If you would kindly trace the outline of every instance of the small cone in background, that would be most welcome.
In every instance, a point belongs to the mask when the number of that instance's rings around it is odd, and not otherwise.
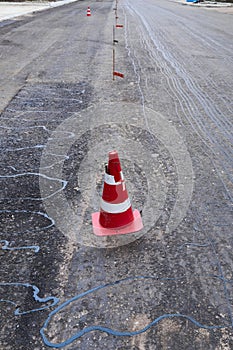
[[[91,16],[91,11],[89,6],[87,9],[87,16]]]
[[[109,152],[109,158],[108,165],[106,169],[102,198],[100,204],[100,212],[94,213],[92,215],[93,230],[95,235],[100,236],[106,236],[123,234],[136,232],[143,228],[142,220],[138,210],[133,210],[128,195],[118,155],[117,151]]]

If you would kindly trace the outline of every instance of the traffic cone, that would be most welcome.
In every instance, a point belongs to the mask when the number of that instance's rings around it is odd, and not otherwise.
[[[109,154],[108,166],[106,167],[103,191],[100,207],[100,212],[94,213],[92,215],[92,221],[94,234],[98,236],[106,236],[132,233],[141,230],[143,226],[140,214],[138,210],[132,210],[132,208],[126,187],[117,151],[111,151]]]
[[[87,9],[87,16],[91,16],[91,11],[89,6]]]

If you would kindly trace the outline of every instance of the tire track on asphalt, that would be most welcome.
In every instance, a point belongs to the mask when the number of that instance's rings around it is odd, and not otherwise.
[[[161,71],[164,75],[172,93],[177,99],[184,115],[193,129],[214,156],[212,160],[218,172],[220,178],[231,200],[233,200],[231,192],[231,187],[221,173],[219,165],[224,170],[228,180],[233,184],[233,178],[231,174],[233,151],[231,147],[233,139],[232,134],[228,128],[233,125],[225,118],[223,113],[215,107],[213,102],[209,96],[204,93],[200,87],[171,53],[169,49],[166,45],[164,34],[159,29],[155,32],[151,23],[155,23],[150,15],[145,19],[142,13],[140,12],[128,2],[126,2],[126,9],[132,14],[139,18],[143,26],[138,26],[139,35],[142,39],[142,47],[146,50],[154,63],[161,67]],[[143,70],[140,62],[132,50],[131,51],[134,66],[138,63],[139,70]],[[207,118],[203,118],[199,110],[198,105],[203,109]],[[143,77],[138,77],[138,81],[142,81]],[[187,94],[187,88],[191,92]],[[217,131],[214,130],[217,126]],[[221,115],[221,121],[219,118]]]

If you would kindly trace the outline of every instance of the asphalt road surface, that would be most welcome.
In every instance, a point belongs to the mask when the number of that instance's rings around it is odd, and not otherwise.
[[[1,23],[0,32],[0,62],[1,208],[1,276],[0,291],[1,327],[0,350],[41,350],[51,348],[93,350],[159,350],[163,349],[186,350],[227,350],[233,348],[233,304],[232,171],[232,100],[233,26],[232,15],[202,8],[196,8],[165,0],[119,0],[116,7],[116,0],[80,1],[54,9]],[[104,166],[109,150],[118,149],[129,194],[133,207],[141,211],[144,228],[138,233],[97,238],[92,231],[91,213],[98,212],[103,183]],[[115,52],[115,71],[124,74],[124,79],[116,75],[113,81],[113,47]],[[88,5],[91,10],[91,17],[86,15]]]

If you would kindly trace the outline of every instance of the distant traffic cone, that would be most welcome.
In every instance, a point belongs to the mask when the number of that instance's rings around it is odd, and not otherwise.
[[[108,165],[106,168],[103,192],[100,207],[100,212],[94,213],[92,215],[93,230],[95,235],[99,236],[114,235],[132,233],[141,230],[143,226],[140,214],[138,210],[133,211],[128,195],[118,155],[117,151],[109,152],[109,158]]]
[[[91,16],[91,11],[89,6],[87,9],[87,16]]]

